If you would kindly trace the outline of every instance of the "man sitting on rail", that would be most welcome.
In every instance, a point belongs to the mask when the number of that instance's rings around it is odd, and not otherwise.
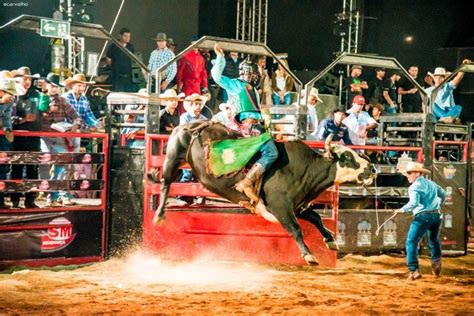
[[[438,92],[432,105],[433,114],[438,121],[449,124],[454,123],[460,123],[460,117],[462,109],[460,105],[455,104],[453,93],[461,81],[464,76],[464,72],[460,71],[453,79],[442,87]],[[437,67],[433,73],[429,73],[427,74],[433,78],[434,85],[426,89],[429,97],[434,89],[442,84],[450,73],[446,71],[444,67]],[[467,59],[463,60],[463,64],[468,64],[472,62]]]

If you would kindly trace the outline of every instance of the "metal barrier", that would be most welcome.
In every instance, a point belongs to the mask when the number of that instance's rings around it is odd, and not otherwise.
[[[50,180],[40,179],[0,180],[0,191],[4,194],[20,192],[50,192],[65,191],[100,192],[100,199],[83,199],[82,205],[17,209],[0,209],[0,266],[25,265],[31,266],[67,264],[77,264],[104,260],[106,252],[107,226],[107,194],[109,159],[109,135],[96,133],[77,133],[14,131],[14,137],[82,138],[95,139],[101,145],[101,152],[74,153],[70,152],[66,153],[32,152],[8,151],[0,153],[2,158],[0,164],[62,165],[77,165],[81,164],[100,165],[102,169],[97,173],[99,179]],[[3,130],[0,135],[4,135]]]
[[[216,205],[176,206],[168,207],[166,224],[162,227],[158,227],[152,224],[157,198],[160,193],[160,184],[151,184],[145,179],[144,202],[143,242],[147,248],[159,251],[173,258],[187,259],[210,253],[217,255],[221,260],[252,261],[263,263],[275,263],[304,264],[294,241],[288,233],[278,224],[271,223],[245,209],[235,204],[227,203],[220,203]],[[313,250],[321,265],[330,266],[336,266],[336,252],[328,250],[320,234],[314,226],[300,219],[299,223],[308,246]],[[165,154],[165,148],[169,135],[161,135],[147,134],[145,150],[146,164],[145,169],[147,173],[153,168],[157,168],[161,178]],[[325,226],[333,232],[337,232],[338,210],[338,187],[336,186],[322,193],[313,203],[324,205],[322,220]],[[169,196],[186,196],[214,198],[218,196],[207,190],[199,183],[173,183],[170,188]]]

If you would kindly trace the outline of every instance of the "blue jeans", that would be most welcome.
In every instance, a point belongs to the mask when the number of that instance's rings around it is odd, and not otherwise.
[[[435,104],[433,107],[433,113],[436,119],[439,120],[440,118],[449,117],[459,118],[461,114],[462,108],[460,105],[456,105],[452,107],[443,110]]]
[[[12,149],[12,144],[6,140],[5,136],[0,136],[0,152],[9,151],[13,150]],[[7,175],[10,171],[11,167],[10,164],[0,164],[0,180],[5,180],[7,179]]]
[[[291,102],[291,94],[287,92],[283,99],[283,104],[280,100],[280,98],[278,94],[274,92],[273,91],[272,96],[274,105],[289,105]]]
[[[419,268],[418,261],[418,245],[423,236],[428,232],[429,245],[431,253],[431,258],[432,262],[436,262],[440,260],[442,255],[442,249],[439,235],[441,226],[441,215],[434,213],[420,213],[415,216],[410,226],[406,242],[406,258],[409,271],[412,272]]]
[[[255,162],[261,164],[264,168],[266,173],[266,171],[268,171],[273,162],[278,158],[278,151],[273,140],[271,139],[262,145],[260,149],[261,157]]]
[[[179,181],[180,182],[191,182],[193,177],[192,171],[188,169],[183,169],[182,171],[182,175]]]
[[[68,147],[64,138],[60,137],[54,138],[42,138],[42,151],[45,152],[58,153],[62,153],[69,152]],[[49,180],[66,180],[67,176],[65,165],[55,164],[54,163],[53,172]],[[51,197],[53,201],[58,201],[59,197],[63,198],[66,196],[66,192],[63,191],[59,192],[55,192],[51,193]],[[71,139],[72,143],[74,141]]]

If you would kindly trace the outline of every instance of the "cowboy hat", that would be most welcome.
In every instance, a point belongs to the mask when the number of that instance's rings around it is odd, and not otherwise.
[[[450,75],[451,73],[452,72],[447,72],[445,68],[441,67],[436,67],[434,73],[428,72],[428,75],[433,78],[436,76],[443,76],[445,77]]]
[[[79,73],[74,75],[71,77],[67,78],[64,82],[64,86],[69,89],[71,85],[76,83],[89,84],[95,84],[95,82],[93,81],[88,82],[84,74]]]
[[[5,70],[4,71],[0,71],[0,90],[14,96],[21,96],[25,94],[26,94],[27,90],[19,83],[16,80],[13,73],[9,71]]]
[[[198,94],[197,93],[193,93],[185,98],[185,101],[198,102],[203,103],[203,104],[207,102],[208,99],[207,96]]]
[[[176,90],[172,89],[166,89],[164,93],[160,94],[160,98],[165,99],[171,100],[176,99],[177,102],[178,100],[178,99],[182,98],[186,95],[183,93],[177,94]]]
[[[23,77],[36,78],[40,78],[40,76],[41,75],[37,74],[32,75],[31,72],[30,68],[26,66],[24,66],[12,71],[14,77]]]
[[[167,39],[167,35],[164,33],[161,32],[157,34],[156,38],[153,38],[153,40],[158,41],[166,41]]]
[[[408,173],[413,172],[417,172],[427,174],[431,173],[429,172],[431,171],[425,168],[424,168],[423,164],[416,162],[411,161],[407,163],[407,164],[405,172]]]
[[[362,66],[360,65],[354,65],[350,68],[350,72],[351,71],[355,69],[359,69],[362,70]]]
[[[177,46],[176,43],[175,43],[173,38],[168,38],[167,41],[167,45],[170,46]]]
[[[320,97],[319,96],[319,92],[317,88],[313,87],[310,90],[310,91],[309,95],[312,96],[316,97],[319,102],[324,103]]]
[[[190,110],[189,109],[189,107],[192,103],[196,103],[200,104],[201,108],[202,109],[207,101],[207,97],[202,95],[196,94],[198,93],[194,93],[186,97],[183,104],[186,111]]]
[[[219,110],[222,111],[226,110],[231,108],[231,106],[227,103],[224,102],[219,105]]]
[[[50,72],[47,76],[45,80],[46,82],[55,86],[61,87],[65,87],[61,84],[60,83],[60,76],[52,72]]]

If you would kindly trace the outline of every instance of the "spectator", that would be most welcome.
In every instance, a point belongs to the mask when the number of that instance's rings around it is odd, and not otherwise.
[[[460,71],[451,81],[443,85],[443,86],[437,93],[433,104],[432,105],[432,111],[435,118],[437,121],[445,123],[455,123],[460,124],[460,117],[462,109],[461,105],[456,105],[454,99],[453,92],[457,87],[463,78],[464,76],[464,72]],[[434,86],[427,88],[426,91],[431,99],[432,90],[441,85],[449,74],[444,68],[440,67],[435,69],[434,74],[428,73],[433,78]],[[463,64],[469,64],[470,60],[467,59],[463,60]]]
[[[365,104],[365,98],[360,95],[356,95],[353,100],[351,109],[348,112],[351,114],[342,121],[349,128],[349,134],[352,144],[357,145],[365,145],[368,131],[377,127],[377,122],[366,112],[361,110]]]
[[[406,78],[404,78],[400,81],[400,85],[398,89],[398,93],[402,96],[402,108],[404,113],[418,113],[425,112],[424,107],[420,93],[418,91],[417,87]],[[420,83],[417,77],[418,75],[418,65],[412,65],[408,68],[408,72],[412,79]]]
[[[0,127],[5,131],[5,135],[0,137],[0,151],[7,151],[11,150],[11,144],[14,140],[12,132],[12,105],[14,97],[26,94],[25,89],[14,81],[13,76],[9,71],[2,71],[0,75]],[[10,170],[10,165],[6,164],[0,164],[0,180],[5,180]],[[0,209],[5,209],[9,207],[5,204],[4,193],[0,191]]]
[[[15,76],[26,91],[25,95],[15,97],[14,106],[16,114],[15,122],[13,128],[14,130],[41,131],[41,124],[39,112],[39,94],[32,84],[32,77],[30,67],[21,67],[16,71]],[[35,180],[39,179],[38,172],[38,166],[31,164],[12,164],[11,179],[25,179]],[[21,137],[14,140],[12,144],[12,150],[16,151],[41,152],[40,137]],[[25,208],[35,208],[39,207],[35,203],[36,193],[32,192],[25,192]],[[22,193],[13,193],[10,195],[13,208],[18,208]]]
[[[157,47],[150,55],[148,67],[153,77],[156,75],[156,70],[163,66],[175,57],[176,55],[167,48],[167,37],[165,33],[158,33],[155,39]],[[160,88],[160,92],[166,90],[169,84],[174,78],[176,74],[177,70],[176,63],[172,63],[168,68],[163,71],[163,75],[162,80],[159,84]],[[156,87],[152,87],[152,91],[155,91]],[[155,84],[157,78],[154,78]]]
[[[193,94],[185,98],[184,105],[186,112],[180,116],[180,120],[179,124],[181,125],[193,122],[199,120],[208,120],[205,116],[201,114],[201,110],[202,110],[207,100],[207,97],[197,94]]]
[[[74,108],[76,112],[80,115],[81,120],[83,124],[82,129],[87,130],[95,131],[97,129],[102,127],[101,121],[97,120],[91,109],[89,101],[84,93],[87,85],[94,84],[96,83],[92,81],[90,82],[86,82],[86,77],[82,74],[75,74],[74,76],[66,79],[64,85],[68,91],[64,96],[67,100]]]
[[[167,46],[170,51],[174,54],[176,54],[177,44],[175,43],[173,38],[168,38],[167,41]]]
[[[271,79],[266,68],[266,56],[258,56],[256,64],[257,64],[260,77],[258,88],[258,91],[260,95],[261,104],[272,106],[272,90]]]
[[[180,125],[189,123],[200,120],[208,120],[205,116],[201,114],[201,111],[207,101],[207,97],[197,94],[193,94],[185,98],[184,105],[186,112],[180,116]],[[183,173],[180,182],[190,182],[193,180],[193,176],[191,170],[183,169]],[[199,196],[196,200],[195,204],[204,204],[204,199]],[[188,204],[177,196],[178,204]]]
[[[307,102],[307,108],[308,112],[307,121],[307,135],[308,135],[307,139],[315,139],[318,131],[318,126],[319,122],[316,109],[318,102],[323,103],[319,96],[319,92],[317,88],[311,87]],[[301,97],[303,99],[305,99],[305,91],[303,91]]]
[[[383,105],[379,103],[377,103],[371,107],[372,109],[371,113],[371,117],[377,122],[377,126],[380,122],[380,118],[385,109]],[[373,144],[377,144],[378,130],[375,128],[368,131],[367,134],[368,139],[367,143]]]
[[[393,71],[389,77],[389,78],[384,81],[383,92],[385,111],[388,113],[396,113],[398,108],[398,89],[397,84],[401,77],[397,71]]]
[[[76,132],[80,129],[82,122],[79,115],[71,104],[63,97],[58,94],[58,88],[61,87],[59,80],[59,76],[51,72],[47,77],[47,95],[43,94],[41,99],[46,100],[45,102],[40,101],[39,110],[42,112],[41,121],[43,131],[54,131],[50,126],[55,123],[61,123],[68,121],[72,123],[71,132]],[[74,147],[69,138],[63,137],[41,137],[41,148],[43,152],[56,153],[73,152]],[[64,205],[65,207],[73,204],[64,192],[54,192],[50,195],[49,206],[54,207]],[[62,165],[54,165],[53,172],[50,180],[65,180],[65,167]]]
[[[177,110],[178,104],[178,99],[184,97],[184,94],[182,93],[178,95],[174,89],[167,89],[164,93],[160,95],[160,98],[168,98],[168,100],[163,100],[162,103],[166,107],[160,111],[160,134],[171,134],[174,128],[179,125],[180,121],[180,116]]]
[[[369,82],[368,88],[367,92],[369,97],[369,104],[375,105],[375,104],[384,102],[383,101],[383,90],[385,74],[386,72],[384,68],[375,68],[376,77],[373,80]]]
[[[235,131],[239,131],[240,130],[238,125],[236,121],[235,122],[234,114],[230,105],[226,103],[220,103],[219,108],[220,112],[213,116],[212,121],[220,122],[221,123],[230,129]]]
[[[122,133],[126,135],[126,147],[131,148],[140,148],[140,149],[145,147],[145,143],[144,139],[137,139],[137,135],[144,136],[145,132],[145,127],[127,127],[122,129]],[[124,118],[125,123],[144,123],[144,114],[126,114]],[[125,106],[125,110],[134,111],[144,111],[147,105],[141,104],[129,104]],[[142,89],[137,93],[147,95],[146,89]]]
[[[358,65],[353,65],[350,70],[350,75],[345,81],[345,85],[347,88],[347,106],[350,106],[352,101],[356,95],[363,95],[363,90],[369,89],[368,88],[367,82],[362,80],[361,76],[362,72],[362,66]]]
[[[424,177],[423,174],[430,174],[429,170],[424,168],[422,164],[414,162],[409,162],[406,169],[405,174],[410,184],[408,191],[409,195],[409,199],[408,203],[395,212],[400,213],[411,213],[414,217],[409,229],[406,241],[406,257],[409,273],[408,280],[413,281],[422,277],[419,271],[418,254],[418,249],[419,243],[424,235],[428,232],[429,245],[431,253],[432,268],[433,274],[437,277],[441,274],[442,264],[442,251],[440,237],[439,238],[442,221],[440,209],[446,198],[446,193],[440,186]]]
[[[132,76],[132,63],[130,58],[123,52],[119,48],[116,44],[112,44],[109,48],[107,52],[107,63],[111,66],[112,72],[112,91],[119,91],[130,92],[134,91],[133,87]],[[130,43],[131,33],[129,29],[125,27],[120,30],[120,38],[118,39],[121,46],[127,49],[134,54],[134,45]]]
[[[342,122],[346,117],[346,112],[342,109],[336,109],[333,113],[333,118],[329,118],[322,121],[318,130],[318,140],[325,140],[330,134],[334,134],[333,135],[332,141],[338,141],[343,144],[348,145],[352,145],[352,143],[349,136],[349,132],[347,126]]]
[[[194,48],[183,55],[178,65],[177,82],[178,92],[184,92],[185,95],[200,94],[208,94],[208,79],[204,59],[200,53],[198,48]],[[183,107],[178,107],[179,113],[181,114],[185,112]]]
[[[278,69],[272,74],[273,104],[276,105],[287,105],[291,104],[291,93],[290,93],[293,89],[294,85],[294,81],[288,74],[281,64],[278,64]],[[288,64],[286,60],[281,60],[281,61],[288,69]]]

